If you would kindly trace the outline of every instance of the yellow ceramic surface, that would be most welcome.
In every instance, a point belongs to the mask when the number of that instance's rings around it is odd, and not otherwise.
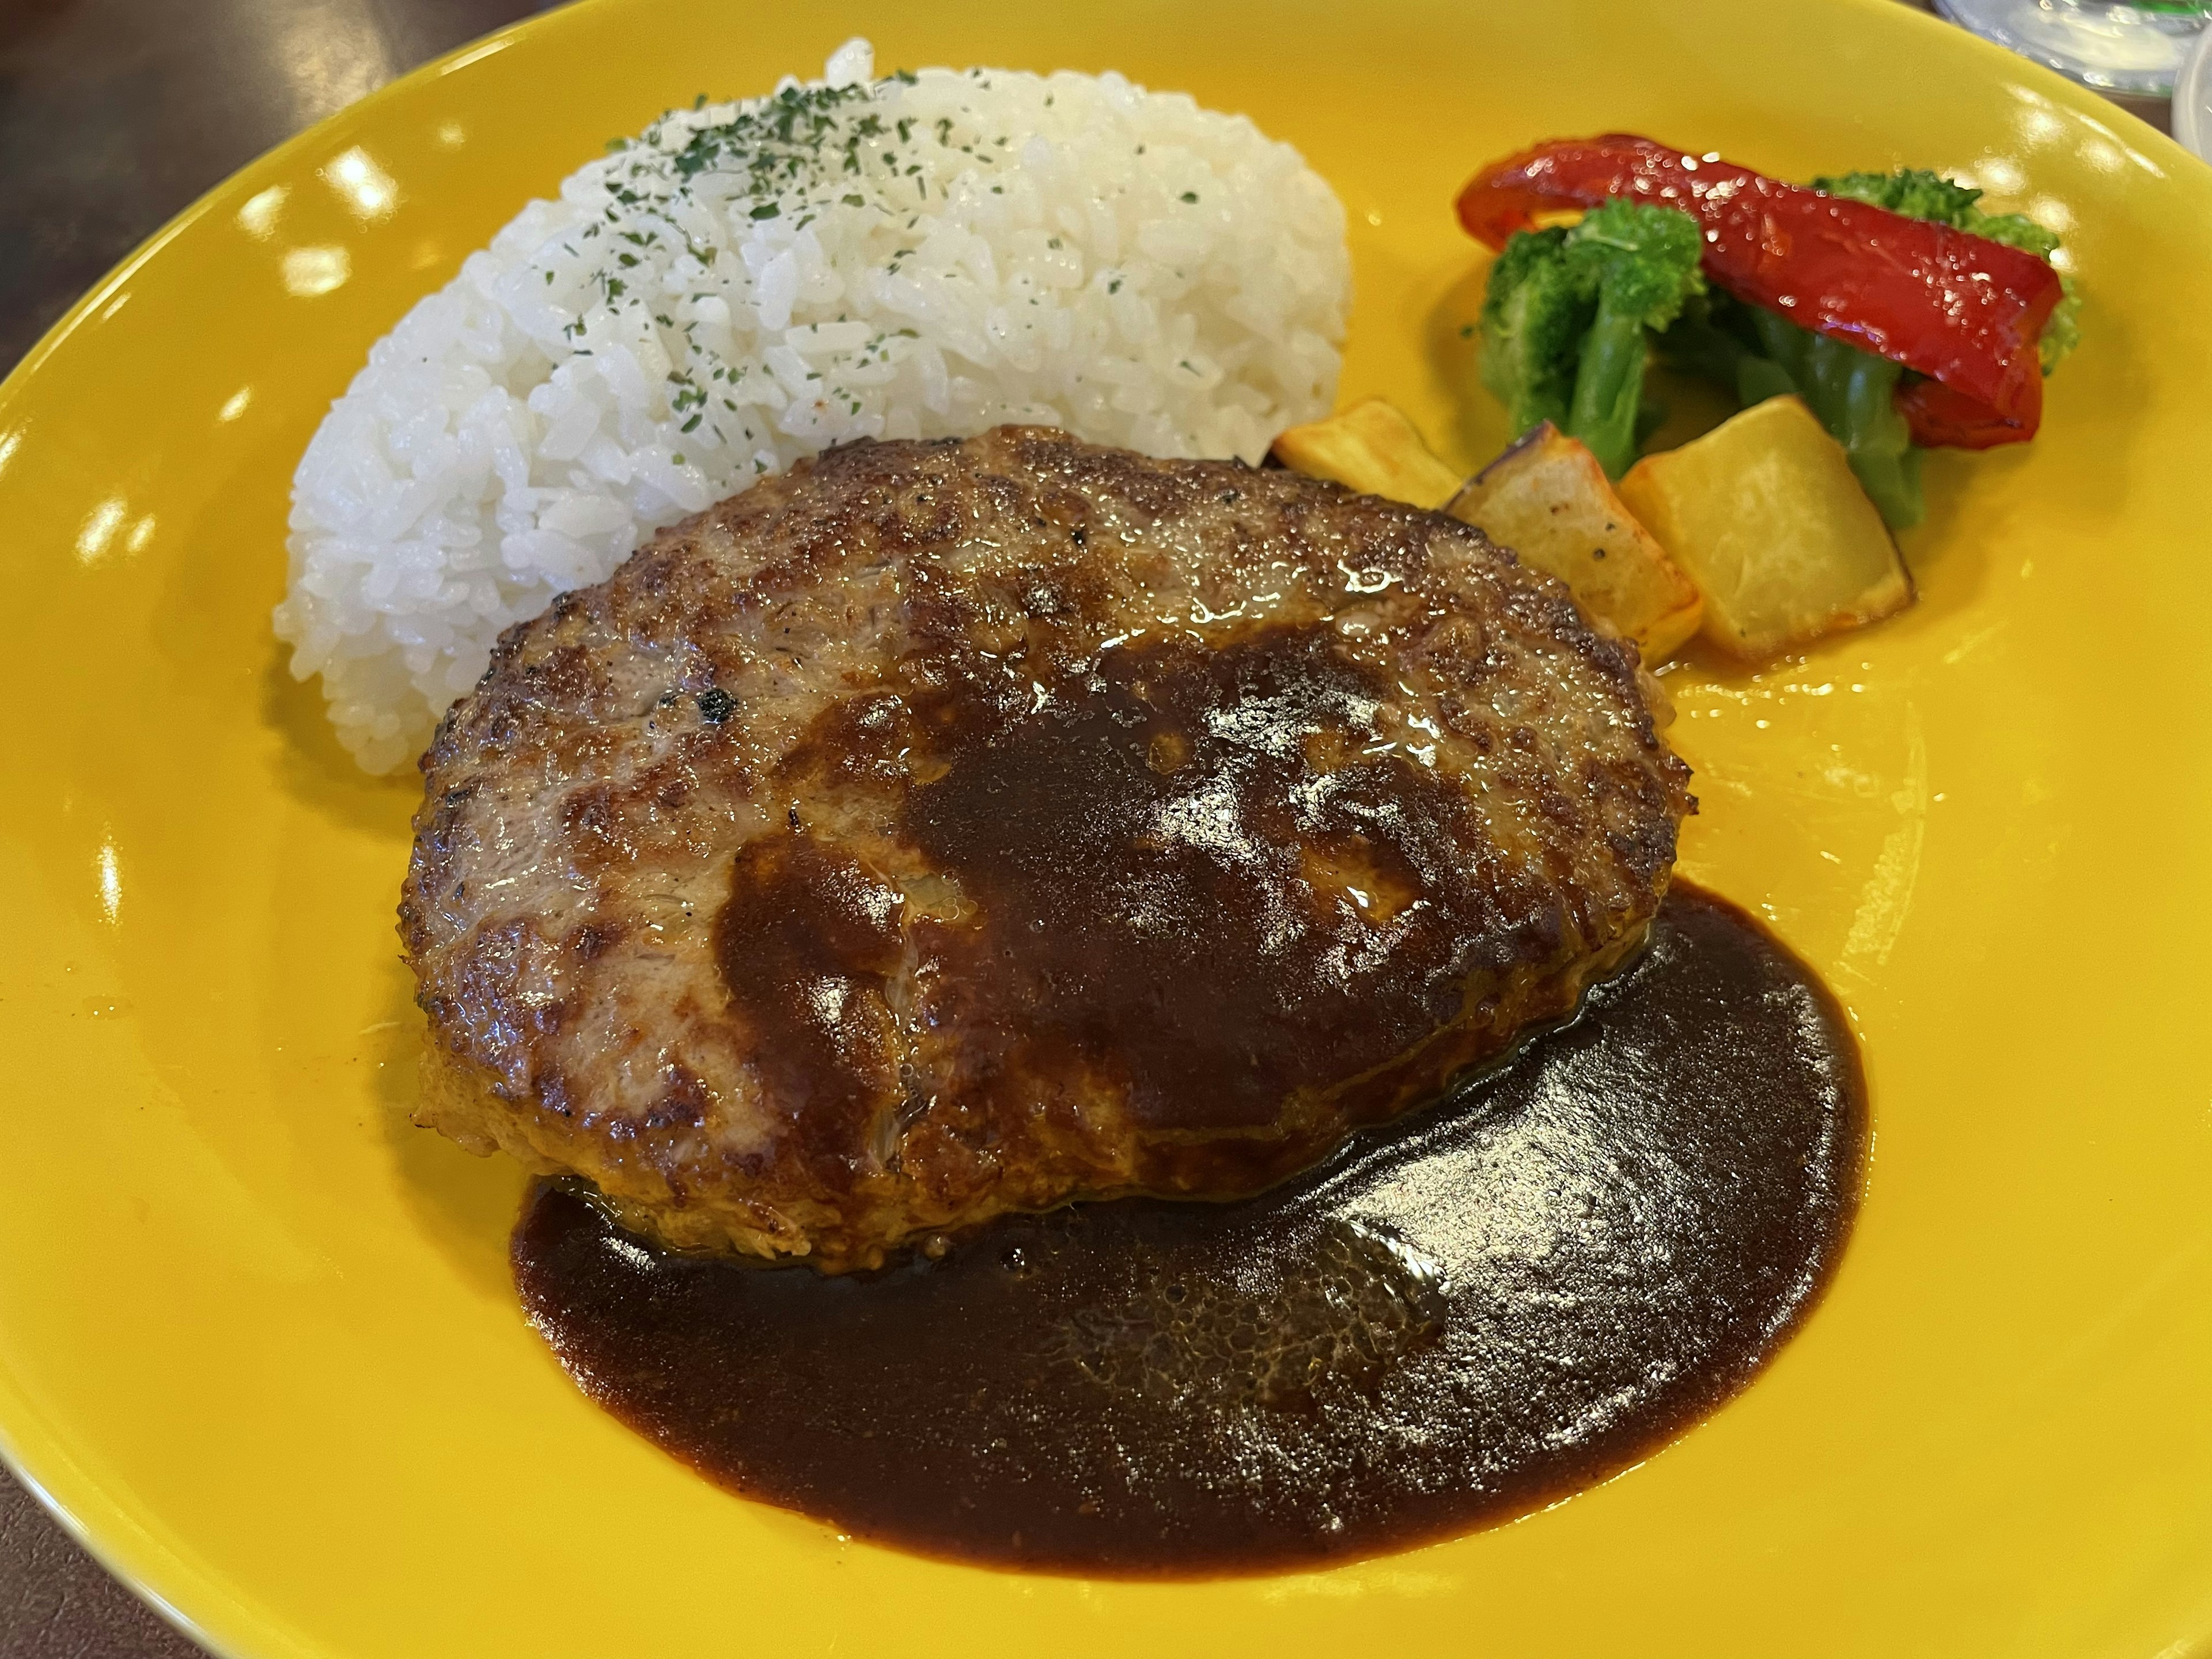
[[[11,717],[1,758],[0,1428],[8,1453],[116,1567],[230,1655],[499,1656],[1452,1653],[1511,1656],[2179,1656],[2212,1652],[2212,171],[2103,104],[1888,0],[1549,0],[1525,3],[733,5],[595,0],[417,74],[265,158],[201,203],[100,288],[0,390],[0,682]],[[353,771],[270,636],[292,464],[372,342],[529,198],[673,101],[763,89],[864,30],[883,63],[1109,67],[1254,116],[1333,179],[1348,207],[1360,295],[1342,392],[1398,398],[1459,463],[1496,447],[1501,413],[1469,386],[1461,337],[1480,261],[1448,208],[1474,165],[1547,135],[1634,129],[1789,175],[1908,162],[1963,170],[2065,232],[2088,307],[2033,447],[1934,462],[1929,523],[1905,540],[1923,599],[1900,620],[1751,678],[1689,665],[1669,677],[1703,800],[1683,867],[1768,915],[1845,998],[1865,1040],[1878,1125],[1865,1212],[1833,1291],[1766,1376],[1703,1426],[1634,1472],[1516,1525],[1328,1573],[1186,1586],[1095,1583],[957,1569],[866,1546],[715,1491],[584,1402],[518,1316],[503,1254],[522,1179],[406,1127],[416,1019],[392,928],[411,793]]]

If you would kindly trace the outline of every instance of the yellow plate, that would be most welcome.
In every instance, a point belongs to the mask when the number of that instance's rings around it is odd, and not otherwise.
[[[603,0],[534,22],[384,91],[246,170],[155,238],[0,388],[0,683],[14,714],[0,760],[7,947],[0,955],[0,1425],[8,1453],[113,1565],[222,1650],[246,1656],[1192,1653],[1602,1656],[2187,1655],[2212,1639],[2212,1073],[2203,1041],[2212,870],[2212,171],[2094,100],[1888,0],[1206,4],[742,6]],[[1766,913],[1846,998],[1866,1041],[1879,1126],[1866,1209],[1834,1291],[1768,1374],[1703,1427],[1634,1472],[1519,1524],[1334,1572],[1196,1586],[1095,1584],[927,1565],[714,1491],[583,1401],[518,1316],[503,1253],[521,1179],[406,1127],[414,1018],[392,927],[411,795],[351,771],[270,639],[291,465],[372,341],[532,195],[672,101],[767,88],[862,30],[884,63],[1109,67],[1254,116],[1333,179],[1349,208],[1360,296],[1343,392],[1397,398],[1461,463],[1495,447],[1500,413],[1468,385],[1459,334],[1478,258],[1451,222],[1451,193],[1476,163],[1546,135],[1636,129],[1788,175],[1905,162],[1964,169],[2064,230],[2089,301],[2035,445],[1930,466],[1931,521],[1907,539],[1923,600],[1900,620],[1753,678],[1677,672],[1680,744],[1701,774],[1686,871]]]

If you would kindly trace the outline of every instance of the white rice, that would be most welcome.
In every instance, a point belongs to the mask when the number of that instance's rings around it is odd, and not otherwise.
[[[823,82],[787,82],[770,97],[674,112],[564,181],[558,202],[534,202],[382,340],[312,441],[294,480],[289,594],[274,617],[301,678],[319,672],[337,734],[367,769],[388,771],[420,750],[442,710],[480,678],[497,635],[566,589],[602,580],[649,533],[829,446],[860,438],[965,435],[1004,421],[1038,422],[1155,454],[1259,458],[1279,428],[1325,414],[1334,397],[1350,285],[1342,209],[1326,183],[1249,122],[1108,76],[935,70],[873,82],[870,47],[855,40],[831,58]]]

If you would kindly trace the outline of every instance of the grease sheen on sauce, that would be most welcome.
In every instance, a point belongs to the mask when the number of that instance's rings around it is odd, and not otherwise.
[[[1857,1197],[1868,1122],[1857,1054],[1840,1011],[1812,973],[1742,912],[1678,884],[1638,962],[1500,1070],[1424,1115],[1358,1138],[1324,1164],[1255,1199],[1224,1206],[1129,1200],[1001,1219],[954,1242],[947,1255],[840,1278],[657,1253],[616,1231],[584,1196],[542,1187],[517,1228],[513,1256],[525,1308],[580,1385],[621,1419],[724,1486],[891,1545],[976,1562],[1110,1575],[1175,1577],[1291,1569],[1421,1542],[1523,1514],[1644,1458],[1741,1388],[1803,1316],[1838,1256]]]

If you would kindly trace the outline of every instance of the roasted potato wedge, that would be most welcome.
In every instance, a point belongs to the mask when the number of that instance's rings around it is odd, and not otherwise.
[[[1787,395],[1761,402],[1686,446],[1644,458],[1619,482],[1620,496],[1704,593],[1703,635],[1722,649],[1744,661],[1760,662],[1892,614],[1912,602],[1913,586],[1887,529],[1851,471],[1844,452],[1798,398]]]
[[[1474,478],[1445,506],[1447,513],[1482,530],[1492,541],[1514,550],[1524,562],[1561,579],[1583,608],[1635,643],[1646,666],[1662,661],[1698,630],[1703,608],[1698,590],[1625,506],[1590,450],[1546,422],[1535,428]]]
[[[1289,428],[1274,440],[1273,453],[1287,467],[1307,475],[1337,482],[1362,493],[1383,496],[1432,510],[1439,508],[1460,489],[1461,477],[1429,450],[1407,416],[1388,401],[1373,398],[1328,419]]]
[[[1452,514],[1517,553],[1525,562],[1565,581],[1583,609],[1635,643],[1646,665],[1660,662],[1697,629],[1700,605],[1697,590],[1628,514],[1588,449],[1546,423],[1515,446],[1468,484],[1428,449],[1407,416],[1384,399],[1371,399],[1328,420],[1288,429],[1276,440],[1273,451],[1286,466],[1368,493]]]

